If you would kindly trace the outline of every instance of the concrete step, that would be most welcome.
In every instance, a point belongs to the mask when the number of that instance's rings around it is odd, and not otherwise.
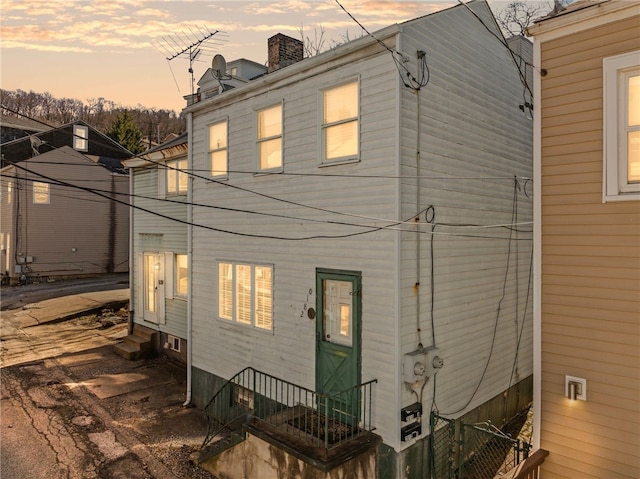
[[[155,342],[158,332],[154,330],[135,323],[133,333],[124,337],[122,342],[115,345],[114,349],[117,354],[129,360],[135,360],[151,356],[153,351],[153,346]]]
[[[136,347],[131,345],[124,342],[114,344],[114,349],[115,353],[124,358],[128,360],[133,361],[141,358],[145,352]]]
[[[141,351],[148,351],[152,349],[152,344],[150,340],[146,338],[138,336],[134,334],[135,335],[128,335],[123,338],[123,342],[128,345]]]
[[[134,324],[133,335],[140,337],[153,342],[158,333],[157,331],[147,327],[138,324]]]

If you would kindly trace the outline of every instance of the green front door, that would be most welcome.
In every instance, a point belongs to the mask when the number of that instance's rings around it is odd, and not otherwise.
[[[316,390],[321,393],[330,394],[345,392],[334,406],[352,416],[357,416],[359,412],[359,392],[353,388],[361,383],[361,274],[357,272],[347,272],[335,270],[324,270],[318,269],[316,273],[316,291],[317,305],[316,328],[317,343],[316,352]]]

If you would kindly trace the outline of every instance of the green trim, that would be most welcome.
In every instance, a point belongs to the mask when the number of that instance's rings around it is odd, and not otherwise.
[[[351,348],[356,357],[356,379],[354,386],[361,383],[362,371],[361,363],[362,351],[361,333],[362,327],[362,273],[358,271],[328,269],[322,268],[316,268],[316,347],[315,364],[316,378],[315,376],[316,391],[322,391],[322,385],[319,380],[321,371],[320,370],[322,365],[318,358],[319,354],[320,344],[322,340],[323,304],[323,280],[351,281],[353,285],[353,290],[355,299],[352,303],[354,308],[353,315],[353,340]]]

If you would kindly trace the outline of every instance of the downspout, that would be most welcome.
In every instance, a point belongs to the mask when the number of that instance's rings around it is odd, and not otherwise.
[[[414,292],[416,295],[416,319],[418,342],[418,349],[423,347],[421,332],[421,294],[420,290],[421,278],[421,242],[420,221],[421,201],[421,121],[420,98],[420,89],[415,89],[417,118],[416,123],[417,127],[416,136],[416,210],[418,214],[414,219],[416,226],[416,252],[417,260],[416,265],[417,269],[416,276],[416,282],[414,286]]]
[[[193,253],[193,240],[192,236],[193,212],[193,175],[189,174],[188,179],[187,202],[187,242],[188,278],[187,282],[188,286],[187,297],[187,374],[186,397],[183,407],[189,406],[191,402],[192,392],[192,319],[193,263],[192,259]],[[188,112],[186,116],[187,124],[187,144],[188,148],[187,155],[187,167],[189,172],[193,171],[193,122],[192,113]]]
[[[116,233],[116,227],[117,223],[116,214],[116,183],[115,174],[111,173],[110,177],[111,181],[110,186],[110,196],[111,200],[108,202],[109,212],[108,254],[106,268],[106,273],[113,273],[115,269]]]
[[[134,281],[133,283],[134,265],[133,257],[134,235],[134,210],[133,206],[134,198],[133,168],[129,168],[129,205],[130,203],[129,212],[129,306],[128,329],[128,335],[133,334],[133,328],[134,324],[133,320],[135,312],[132,306],[134,305],[133,301]]]

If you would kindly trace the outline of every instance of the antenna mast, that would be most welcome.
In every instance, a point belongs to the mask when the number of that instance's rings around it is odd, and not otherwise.
[[[203,52],[211,55],[215,52],[215,48],[204,44],[215,36],[221,40],[215,42],[215,46],[219,46],[226,40],[225,33],[218,30],[213,30],[206,27],[201,28],[195,25],[194,29],[188,27],[189,33],[183,31],[179,34],[175,34],[165,37],[163,36],[161,41],[155,40],[154,46],[164,54],[168,62],[179,57],[187,57],[189,60],[189,67],[188,71],[191,79],[191,95],[194,95],[195,81],[193,64]]]

